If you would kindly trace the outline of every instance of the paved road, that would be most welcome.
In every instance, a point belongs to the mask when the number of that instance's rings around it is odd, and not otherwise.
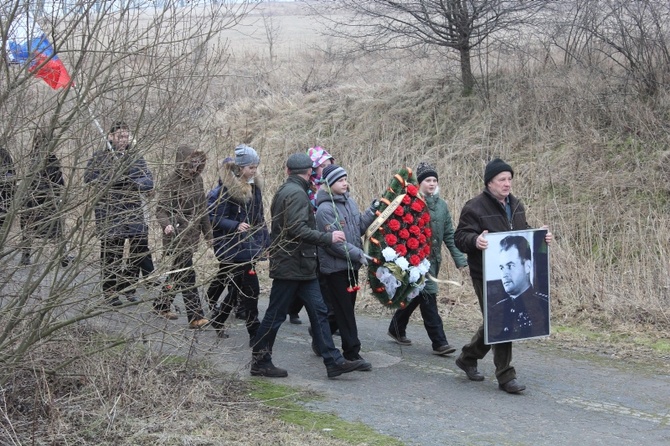
[[[353,372],[332,380],[327,379],[323,362],[312,353],[306,325],[292,325],[287,322],[281,327],[274,349],[274,363],[289,370],[289,377],[275,382],[313,390],[325,395],[324,400],[308,403],[310,408],[335,413],[346,420],[363,422],[381,433],[397,438],[409,445],[565,445],[576,444],[599,445],[670,445],[670,375],[655,375],[650,370],[604,358],[584,359],[568,351],[548,347],[546,343],[535,341],[516,343],[514,363],[520,379],[528,388],[522,395],[509,395],[497,389],[491,356],[481,362],[480,369],[486,376],[485,382],[470,382],[454,363],[454,359],[431,355],[431,345],[421,324],[411,324],[407,335],[415,342],[409,347],[399,347],[386,334],[388,319],[360,315],[358,319],[363,349],[361,353],[373,366],[372,372]],[[187,329],[184,316],[177,322],[164,321],[147,312],[148,303],[136,308],[123,310],[124,315],[103,316],[100,321],[118,328],[132,326],[128,334],[138,336],[167,352],[185,354],[189,352],[208,358],[223,370],[239,374],[243,378],[249,377],[248,364],[251,356],[246,332],[241,322],[235,320],[228,339],[219,341],[212,329],[196,332]],[[447,333],[451,343],[460,347],[469,339],[470,333]],[[129,317],[143,323],[126,325]],[[265,309],[266,301],[261,300],[261,307]]]

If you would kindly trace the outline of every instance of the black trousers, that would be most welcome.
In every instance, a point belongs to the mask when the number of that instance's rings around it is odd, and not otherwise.
[[[246,313],[246,327],[251,339],[254,338],[260,324],[258,317],[258,297],[260,293],[259,282],[254,263],[232,263],[220,262],[216,279],[210,286],[207,292],[210,309],[214,308],[220,296],[227,286],[229,290],[222,303],[219,312],[213,317],[212,324],[217,329],[221,329],[233,310],[238,304],[242,306]]]
[[[358,284],[358,270],[354,271],[351,270],[347,271],[340,271],[330,274],[321,274],[319,282],[321,292],[329,309],[332,309],[334,317],[328,316],[331,333],[338,329],[340,331],[342,347],[342,353],[345,358],[349,360],[354,360],[358,359],[361,346],[359,338],[355,316],[355,306],[357,295],[356,291],[351,292],[347,291]]]
[[[171,270],[176,272],[169,272],[161,294],[154,302],[154,309],[159,312],[162,311],[169,311],[177,293],[181,292],[186,309],[188,320],[189,322],[200,319],[204,317],[196,282],[196,275],[193,265],[193,253],[189,250],[185,250],[178,253],[168,251],[166,255],[172,258]]]
[[[148,245],[148,240],[146,236],[139,236],[137,237],[128,238],[129,244],[129,255],[124,268],[124,252],[125,238],[102,239],[100,252],[102,269],[102,275],[103,281],[102,286],[104,295],[109,298],[117,294],[131,295],[135,293],[135,288],[139,279],[140,269],[140,263],[145,254],[149,250]]]
[[[398,336],[406,336],[406,330],[411,314],[419,306],[423,320],[425,329],[432,343],[433,350],[448,344],[445,332],[444,333],[443,322],[439,314],[437,306],[436,294],[422,292],[409,302],[405,308],[396,310],[389,325],[389,332]]]
[[[461,361],[466,365],[471,366],[476,366],[478,360],[483,359],[489,350],[493,350],[493,356],[494,364],[496,369],[495,374],[497,379],[500,384],[504,384],[517,377],[514,367],[511,366],[512,356],[512,342],[507,342],[490,345],[484,344],[484,328],[483,323],[472,338],[469,344],[465,345],[462,349],[460,356]],[[483,316],[483,285],[482,280],[473,280],[473,286],[479,301],[480,308]]]

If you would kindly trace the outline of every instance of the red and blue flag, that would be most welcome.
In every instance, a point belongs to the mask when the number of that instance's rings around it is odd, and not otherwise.
[[[29,16],[20,16],[13,21],[6,45],[9,62],[28,66],[28,71],[42,79],[53,89],[65,88],[70,83],[71,79],[63,63],[58,57],[47,37],[37,23],[31,20]]]

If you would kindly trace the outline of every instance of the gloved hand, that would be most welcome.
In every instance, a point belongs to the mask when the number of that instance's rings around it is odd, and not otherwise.
[[[375,198],[371,203],[369,209],[374,215],[377,211],[380,205],[380,201],[379,200]]]
[[[367,266],[368,264],[368,260],[365,255],[362,255],[359,260],[359,263],[363,266]]]

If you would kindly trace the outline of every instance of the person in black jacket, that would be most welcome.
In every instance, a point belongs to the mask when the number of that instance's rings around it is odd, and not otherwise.
[[[107,304],[114,306],[123,305],[118,296],[123,295],[131,302],[138,302],[135,291],[143,264],[149,251],[148,242],[148,226],[143,213],[142,195],[151,192],[154,187],[153,177],[144,158],[140,155],[132,141],[128,125],[122,121],[117,121],[110,129],[105,148],[95,152],[88,162],[84,175],[84,182],[91,186],[94,197],[94,208],[97,233],[101,243],[100,252],[102,271],[102,285],[104,297]],[[127,239],[129,244],[129,255],[126,268],[123,267],[124,247]]]
[[[485,187],[484,191],[466,203],[461,213],[455,236],[456,246],[467,255],[468,264],[474,289],[479,301],[480,308],[483,315],[483,251],[489,247],[485,236],[489,233],[528,229],[524,206],[511,192],[514,171],[511,166],[497,158],[488,163],[485,169],[484,181]],[[511,366],[512,352],[512,342],[506,342],[490,345],[484,343],[484,328],[482,324],[469,343],[463,347],[460,355],[456,360],[456,365],[464,371],[470,380],[483,381],[485,376],[477,370],[477,361],[483,358],[493,348],[495,372],[500,389],[510,393],[518,393],[525,390],[525,386],[517,381],[515,368]],[[549,244],[553,235],[548,231],[544,240]]]
[[[219,262],[219,270],[215,279],[209,287],[207,292],[210,309],[214,314],[210,321],[220,337],[225,337],[224,324],[235,306],[239,305],[244,313],[249,337],[253,339],[260,323],[258,319],[258,297],[260,293],[259,281],[255,268],[256,263],[269,246],[269,234],[265,223],[262,196],[262,178],[256,173],[260,159],[257,153],[252,147],[243,144],[236,147],[234,160],[221,164],[219,185],[208,194],[209,213],[213,231],[214,250]],[[220,306],[216,305],[227,285],[229,290]]]
[[[289,305],[296,294],[301,298],[309,315],[314,343],[326,366],[329,379],[359,369],[366,365],[364,360],[347,361],[334,345],[327,318],[327,309],[320,291],[317,275],[317,246],[328,247],[346,240],[344,232],[338,230],[326,233],[316,230],[316,221],[308,196],[309,180],[312,170],[312,161],[307,154],[300,153],[289,156],[286,165],[289,176],[273,197],[271,205],[271,229],[270,276],[273,280],[268,307],[253,342],[251,374],[255,376],[278,377],[288,377],[287,371],[272,364],[272,349],[278,330],[285,320]]]
[[[46,133],[38,129],[33,137],[33,146],[30,156],[30,171],[27,177],[30,185],[23,200],[20,218],[22,233],[22,240],[21,247],[22,255],[20,265],[29,265],[31,257],[31,246],[33,238],[40,238],[54,241],[62,245],[61,265],[65,267],[69,265],[72,259],[68,253],[67,244],[63,237],[63,215],[61,209],[63,191],[65,184],[60,162],[53,149],[51,139]]]

